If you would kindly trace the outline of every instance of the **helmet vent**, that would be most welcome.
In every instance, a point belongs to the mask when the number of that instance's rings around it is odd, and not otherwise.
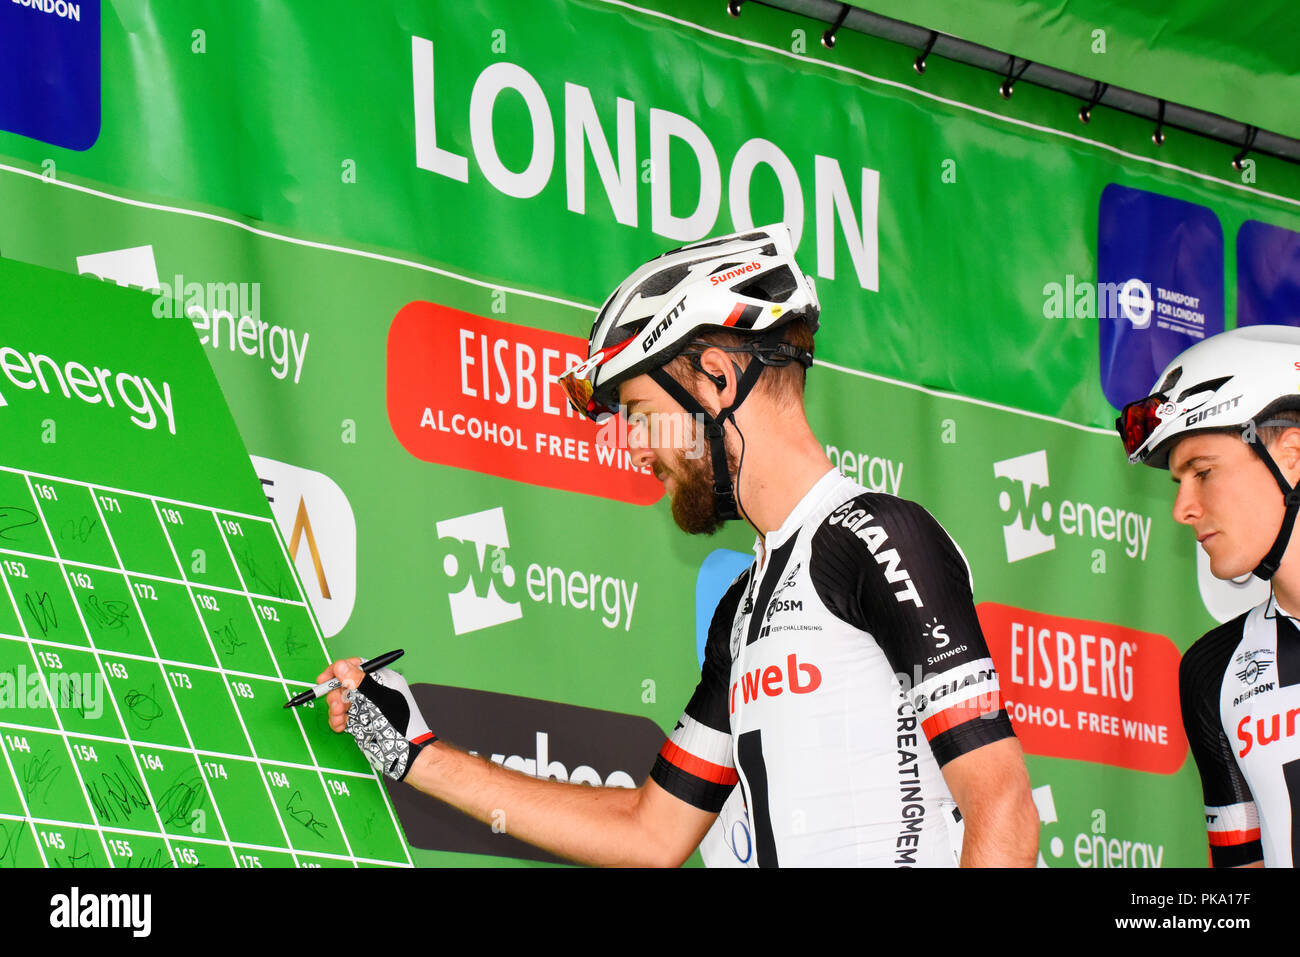
[[[637,335],[649,322],[652,317],[644,317],[629,323],[624,323],[611,329],[603,346],[605,348],[611,348]]]
[[[646,279],[637,290],[637,294],[643,298],[648,298],[663,295],[671,291],[689,274],[690,264],[683,264],[662,271]]]
[[[1160,386],[1156,391],[1162,393],[1168,393],[1177,383],[1182,376],[1183,366],[1178,366],[1170,371]]]
[[[1230,379],[1231,376],[1207,380],[1184,390],[1178,397],[1177,401],[1181,402],[1191,396],[1203,392],[1216,390]]]
[[[735,294],[775,303],[782,303],[789,299],[797,287],[797,282],[789,266],[783,265],[775,269],[744,280],[730,288]]]
[[[673,252],[696,251],[719,245],[742,242],[750,242],[760,239],[769,238],[769,233],[762,231],[756,231],[747,233],[727,236],[681,247]]]

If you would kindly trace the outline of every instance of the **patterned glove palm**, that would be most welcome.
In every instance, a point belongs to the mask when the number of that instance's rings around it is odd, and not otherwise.
[[[351,733],[373,767],[390,778],[399,781],[404,779],[418,752],[436,739],[419,710],[403,677],[394,671],[384,668],[367,675],[356,689],[348,693],[349,709],[347,713],[345,730]]]

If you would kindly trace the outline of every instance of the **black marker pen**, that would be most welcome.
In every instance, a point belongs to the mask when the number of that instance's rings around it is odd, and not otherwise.
[[[333,678],[328,681],[306,690],[296,695],[283,705],[284,709],[301,705],[327,694],[340,686],[339,678]],[[400,658],[404,653],[404,649],[399,649],[378,656],[360,665],[361,670],[367,674],[385,667]]]

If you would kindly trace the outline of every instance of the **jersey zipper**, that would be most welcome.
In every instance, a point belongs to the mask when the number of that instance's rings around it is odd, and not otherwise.
[[[768,569],[771,552],[764,539],[757,539],[755,546],[756,560],[741,613],[742,617],[739,642],[732,665],[732,679],[743,685],[748,635],[751,617],[754,611],[753,596]],[[750,786],[744,772],[739,753],[739,742],[743,727],[744,696],[742,687],[736,687],[735,710],[732,723],[732,756],[741,789],[745,807],[746,825],[750,833],[752,848],[751,860],[754,867],[758,866],[756,823],[752,810],[752,799]]]

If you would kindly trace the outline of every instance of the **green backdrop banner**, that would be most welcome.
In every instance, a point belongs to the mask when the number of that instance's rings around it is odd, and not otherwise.
[[[886,0],[857,6],[1083,76],[1217,114],[1291,137],[1300,136],[1300,122],[1290,105],[1300,93],[1290,41],[1299,25],[1295,7],[1284,3],[1263,4],[1246,8],[1211,2],[1180,3],[1175,9],[1159,0],[1138,0],[1120,5],[1098,0],[1076,0],[1067,5],[983,0],[955,5],[925,0],[917,4]]]
[[[1110,392],[1141,392],[1145,366],[1238,315],[1239,257],[1263,255],[1237,238],[1247,222],[1300,231],[1297,173],[1264,160],[1237,174],[1226,148],[1181,136],[1156,149],[1146,124],[1102,111],[1081,128],[1067,99],[1027,87],[1003,102],[986,74],[945,63],[917,79],[905,50],[853,34],[823,51],[816,22],[766,9],[729,19],[721,3],[493,2],[437,4],[384,0],[359,19],[354,4],[275,1],[257,5],[104,3],[102,14],[102,119],[98,141],[81,153],[0,132],[0,256],[155,291],[156,317],[188,316],[223,389],[333,653],[367,655],[404,645],[410,680],[482,693],[461,744],[524,771],[618,784],[643,778],[653,759],[641,731],[672,728],[698,677],[697,625],[753,542],[740,526],[709,540],[686,539],[672,525],[657,482],[634,469],[617,442],[569,414],[553,378],[583,346],[596,306],[637,263],[689,239],[783,219],[824,304],[808,412],[834,464],[867,486],[921,501],[947,526],[971,560],[978,606],[1029,761],[1043,823],[1042,859],[1051,866],[1190,866],[1206,862],[1199,786],[1176,713],[1177,654],[1251,593],[1208,580],[1189,532],[1173,523],[1168,475],[1128,467],[1113,433]],[[417,864],[514,862],[524,852],[499,831],[398,807]]]

